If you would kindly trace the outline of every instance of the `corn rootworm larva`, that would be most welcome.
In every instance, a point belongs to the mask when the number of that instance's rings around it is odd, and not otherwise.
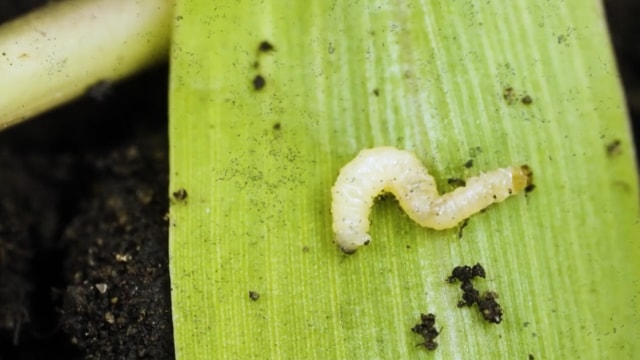
[[[528,166],[507,167],[488,172],[466,180],[467,184],[441,196],[438,192],[435,181],[421,162],[413,153],[391,147],[380,147],[363,150],[350,162],[343,167],[332,189],[332,213],[336,244],[346,253],[354,253],[361,245],[367,245],[371,241],[368,218],[375,199],[379,194],[387,192],[393,193],[408,216],[422,226],[440,230],[454,227],[462,221],[492,204],[503,201],[510,196],[522,191],[531,183],[532,173]]]

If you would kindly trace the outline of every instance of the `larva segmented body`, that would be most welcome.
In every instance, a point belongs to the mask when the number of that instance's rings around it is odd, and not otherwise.
[[[465,219],[494,203],[500,202],[512,195],[522,191],[531,183],[532,174],[528,166],[502,168],[468,179],[466,185],[443,195],[439,194],[434,180],[422,163],[413,153],[391,147],[380,147],[363,150],[350,162],[343,167],[332,189],[332,204],[333,226],[336,244],[346,253],[354,253],[360,246],[369,244],[371,239],[368,233],[369,227],[369,215],[375,199],[379,194],[387,192],[393,193],[408,216],[422,226],[440,230],[454,227]]]

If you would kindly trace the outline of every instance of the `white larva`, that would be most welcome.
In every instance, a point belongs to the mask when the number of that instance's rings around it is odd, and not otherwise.
[[[465,186],[443,195],[439,194],[434,180],[422,163],[413,153],[391,147],[379,147],[363,150],[350,162],[343,167],[332,189],[332,213],[336,244],[346,253],[354,253],[360,246],[369,244],[371,238],[369,234],[369,215],[375,198],[382,193],[393,193],[408,216],[422,226],[440,230],[454,227],[462,221],[492,204],[503,201],[510,196],[522,191],[531,184],[532,174],[528,166],[502,168],[468,179]]]

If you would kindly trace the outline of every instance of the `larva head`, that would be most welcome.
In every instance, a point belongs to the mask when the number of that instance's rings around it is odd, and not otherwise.
[[[519,167],[512,167],[512,178],[513,188],[516,193],[521,191],[525,189],[532,184],[533,180],[533,172],[528,165],[523,165]]]
[[[335,241],[339,248],[346,254],[351,254],[355,253],[357,249],[363,245],[367,245],[371,242],[371,238],[367,233],[362,234],[346,233],[336,233]]]

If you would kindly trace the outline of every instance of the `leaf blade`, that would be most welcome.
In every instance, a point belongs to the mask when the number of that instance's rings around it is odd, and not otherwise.
[[[639,250],[632,235],[638,232],[637,180],[619,85],[610,51],[593,62],[585,55],[608,44],[596,2],[571,12],[570,4],[528,5],[524,2],[478,5],[426,2],[358,2],[348,7],[319,1],[311,5],[247,2],[219,5],[215,12],[197,11],[198,1],[180,3],[177,14],[185,19],[176,30],[172,62],[172,189],[185,185],[190,194],[188,203],[171,206],[171,258],[177,358],[325,358],[413,358],[421,355],[420,338],[410,332],[421,312],[435,312],[443,329],[434,357],[515,358],[531,353],[540,358],[602,358],[634,354],[638,332],[635,297],[640,289],[625,280],[638,274]],[[446,177],[468,177],[484,170],[525,162],[534,168],[538,188],[529,196],[512,199],[472,218],[460,240],[456,230],[440,232],[420,228],[403,217],[391,200],[375,206],[372,216],[372,245],[349,258],[340,254],[332,243],[329,190],[340,167],[362,147],[393,145],[415,151],[446,190]],[[484,324],[476,310],[456,308],[459,290],[443,281],[453,266],[481,261],[489,275],[478,287],[499,291],[507,318],[498,326]],[[608,157],[605,145],[620,138],[621,154]],[[257,48],[264,39],[274,44],[276,50],[261,54]],[[266,86],[257,92],[251,83],[258,74],[264,77]],[[262,294],[255,303],[247,296],[250,290]],[[529,106],[521,102],[526,94],[534,100]],[[462,166],[472,158],[473,169]],[[611,185],[621,179],[626,185]]]

